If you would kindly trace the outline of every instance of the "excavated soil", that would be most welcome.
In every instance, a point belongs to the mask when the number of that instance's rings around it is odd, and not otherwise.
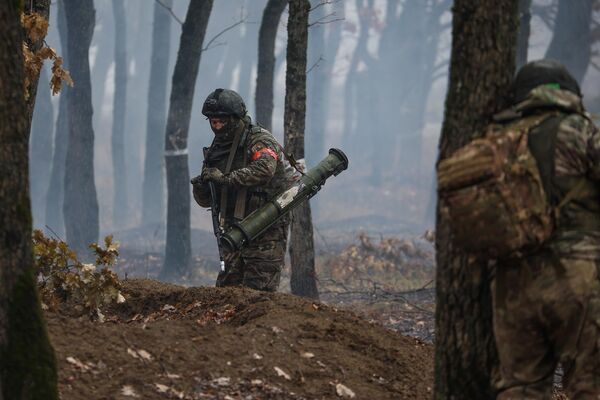
[[[348,398],[373,400],[398,399],[430,399],[433,376],[433,347],[415,338],[407,337],[361,318],[351,312],[281,293],[271,294],[236,288],[219,289],[210,287],[188,288],[147,280],[123,280],[125,301],[104,311],[104,323],[90,321],[87,317],[76,316],[70,309],[46,313],[50,335],[58,358],[60,391],[62,400],[119,399],[335,399]]]

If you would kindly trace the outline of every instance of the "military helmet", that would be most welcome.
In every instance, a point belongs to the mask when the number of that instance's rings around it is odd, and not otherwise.
[[[581,91],[578,83],[576,80],[563,65],[556,61],[545,59],[533,61],[521,67],[516,75],[512,85],[512,92],[515,102],[523,101],[527,97],[528,93],[536,87],[541,85],[548,84],[558,85],[560,89],[566,90],[576,94],[581,97]]]
[[[232,90],[219,88],[209,94],[204,103],[202,109],[202,114],[208,117],[217,116],[234,116],[241,119],[245,116],[247,111],[245,103],[239,94]]]

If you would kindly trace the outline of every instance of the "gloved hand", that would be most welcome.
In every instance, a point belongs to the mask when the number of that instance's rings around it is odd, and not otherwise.
[[[201,184],[203,183],[202,176],[203,175],[199,175],[191,179],[190,183],[193,185]]]
[[[202,171],[201,178],[203,182],[211,181],[218,184],[227,184],[228,180],[226,176],[217,168],[206,168],[206,169]]]

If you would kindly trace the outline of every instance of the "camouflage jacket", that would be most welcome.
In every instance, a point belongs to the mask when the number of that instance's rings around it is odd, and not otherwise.
[[[251,124],[249,119],[245,119],[242,137],[231,166],[231,171],[226,174],[227,182],[227,199],[226,212],[221,214],[227,224],[232,222],[237,199],[243,189],[246,189],[246,197],[245,216],[264,204],[269,199],[290,186],[291,182],[295,179],[295,175],[284,156],[283,149],[271,133],[261,127]],[[203,168],[215,167],[225,172],[227,162],[233,140],[229,138],[223,138],[217,135],[208,150]],[[210,207],[210,190],[207,182],[199,185],[194,185],[193,190],[194,199],[201,207]],[[223,187],[217,185],[218,201],[222,204]]]
[[[564,198],[570,190],[578,184],[583,185],[572,200],[561,207],[555,233],[546,245],[561,256],[600,260],[600,133],[585,111],[580,97],[568,91],[544,86],[538,86],[530,92],[527,98],[515,106],[515,110],[523,115],[550,110],[559,111],[562,118],[558,122],[554,154],[554,170],[551,189],[556,193],[559,200]]]

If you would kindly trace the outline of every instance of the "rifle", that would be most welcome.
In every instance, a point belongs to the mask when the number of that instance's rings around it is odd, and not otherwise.
[[[213,232],[216,238],[217,242],[218,249],[220,262],[220,270],[225,272],[225,264],[222,245],[221,244],[221,239],[223,232],[219,220],[220,209],[219,202],[216,189],[214,182],[210,181],[208,183],[210,191],[211,201],[210,209],[212,218]],[[204,158],[204,167],[207,167],[207,162],[208,148],[203,148]]]

